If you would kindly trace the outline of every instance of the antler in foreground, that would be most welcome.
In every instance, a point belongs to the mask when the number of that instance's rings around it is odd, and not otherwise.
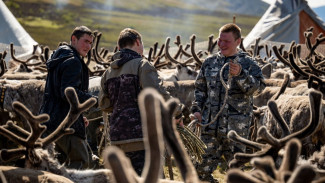
[[[287,126],[285,122],[279,113],[275,102],[271,101],[267,104],[272,114],[283,130],[283,132],[287,135],[278,139],[273,136],[267,131],[265,126],[260,127],[258,130],[258,142],[250,141],[241,137],[237,135],[235,131],[230,131],[227,136],[232,140],[243,144],[256,150],[257,150],[254,154],[236,153],[233,159],[230,163],[229,167],[237,167],[245,163],[250,161],[253,157],[260,157],[271,156],[275,161],[278,156],[279,150],[283,148],[288,141],[294,138],[301,140],[313,134],[318,127],[320,123],[321,105],[322,94],[320,92],[312,91],[309,94],[311,115],[309,124],[304,128],[299,131],[292,133],[290,133]]]
[[[181,172],[184,182],[192,182],[194,183],[199,182],[196,172],[192,163],[189,158],[178,134],[176,131],[176,127],[173,121],[172,116],[179,102],[175,99],[171,99],[165,103],[161,95],[157,93],[154,89],[144,89],[139,96],[139,103],[141,114],[146,154],[146,160],[143,173],[139,178],[136,173],[135,173],[130,163],[129,159],[126,158],[122,151],[114,147],[108,147],[104,154],[104,158],[113,173],[116,182],[145,182],[149,183],[160,182],[176,182],[171,180],[159,179],[162,174],[161,169],[162,165],[163,147],[163,136],[168,146],[174,155],[178,166]]]
[[[292,139],[288,141],[285,147],[285,153],[283,158],[282,163],[279,169],[276,169],[274,160],[269,156],[261,158],[255,158],[251,160],[252,165],[256,167],[256,169],[248,173],[245,173],[238,169],[231,169],[227,174],[227,179],[229,183],[245,182],[249,183],[268,182],[284,182],[295,183],[299,182],[308,183],[312,182],[316,175],[315,171],[313,167],[309,165],[305,165],[297,166],[297,161],[300,155],[301,147],[301,142],[297,139]]]
[[[24,105],[19,102],[13,102],[13,108],[21,115],[26,119],[31,128],[31,132],[29,132],[16,125],[9,121],[6,125],[0,127],[0,133],[6,137],[14,142],[23,146],[24,147],[10,150],[1,150],[0,155],[1,161],[9,161],[26,155],[26,164],[32,163],[31,168],[40,163],[40,159],[35,152],[35,148],[44,147],[53,142],[54,142],[64,135],[73,133],[75,131],[69,128],[76,120],[80,114],[92,106],[96,103],[96,99],[90,99],[82,104],[80,104],[74,89],[72,88],[68,88],[64,91],[70,104],[70,110],[67,116],[63,121],[59,127],[51,134],[47,137],[43,139],[40,138],[46,129],[46,127],[40,124],[49,120],[49,116],[46,114],[42,114],[35,117]],[[13,129],[24,135],[20,136],[14,133],[9,129]]]

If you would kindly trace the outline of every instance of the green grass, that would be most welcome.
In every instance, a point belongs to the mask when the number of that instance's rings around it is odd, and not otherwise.
[[[226,173],[219,168],[217,169],[213,172],[213,177],[219,181],[221,183],[226,183]],[[181,174],[178,168],[179,167],[174,166],[172,167],[173,171],[173,177],[175,181],[183,181]],[[169,170],[167,166],[165,166],[164,165],[163,170],[165,176],[165,180],[166,179],[170,180]]]
[[[156,42],[160,45],[164,43],[167,37],[171,37],[173,41],[177,35],[181,35],[183,43],[187,43],[192,34],[196,34],[197,38],[197,42],[208,40],[208,36],[213,34],[217,37],[219,27],[226,23],[232,22],[232,14],[204,10],[191,4],[185,4],[177,0],[156,0],[158,1],[146,0],[141,1],[135,0],[108,0],[68,1],[60,0],[56,1],[50,0],[30,0],[26,1],[22,0],[6,0],[6,4],[26,30],[39,44],[48,46],[52,49],[55,49],[58,43],[64,41],[68,42],[70,39],[70,35],[73,28],[79,25],[86,25],[92,29],[102,32],[100,47],[105,47],[114,50],[119,32],[126,27],[130,27],[136,29],[142,34],[146,50]],[[236,20],[237,24],[241,26],[243,35],[246,35],[258,21],[259,17],[255,17],[238,15]],[[55,2],[66,2],[68,3],[64,6]]]
[[[58,25],[58,24],[50,20],[41,18],[42,17],[26,17],[24,18],[18,18],[18,22],[19,21],[23,22],[25,26],[35,27],[39,27],[50,28],[54,30],[55,30],[59,29],[63,27],[62,25]]]

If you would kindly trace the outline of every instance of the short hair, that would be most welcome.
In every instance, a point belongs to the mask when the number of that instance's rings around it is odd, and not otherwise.
[[[141,34],[137,31],[133,29],[129,28],[125,28],[120,32],[117,43],[120,49],[122,49],[128,46],[133,46],[137,39],[139,39],[141,42]]]
[[[225,33],[232,32],[234,34],[235,38],[236,41],[239,38],[241,38],[241,29],[237,25],[233,23],[228,23],[230,24],[226,24],[222,26],[219,30],[219,33]]]
[[[75,37],[79,40],[84,34],[88,34],[90,36],[94,37],[94,35],[92,31],[87,27],[82,25],[83,26],[79,26],[74,29],[71,35],[71,42],[72,40],[72,36],[77,36]]]

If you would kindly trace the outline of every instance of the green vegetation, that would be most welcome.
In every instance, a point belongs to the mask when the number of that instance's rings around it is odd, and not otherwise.
[[[219,27],[223,24],[231,22],[233,15],[228,13],[208,10],[203,9],[192,4],[186,4],[181,1],[175,0],[158,0],[154,1],[148,0],[139,1],[135,0],[90,0],[86,1],[76,0],[55,0],[30,0],[26,1],[22,0],[8,0],[4,2],[18,19],[27,32],[29,32],[34,39],[42,45],[46,45],[55,50],[58,43],[64,41],[68,42],[70,38],[70,33],[75,26],[84,25],[103,33],[100,46],[112,49],[115,47],[118,34],[123,28],[128,27],[135,28],[143,35],[145,48],[148,48],[156,42],[160,44],[164,43],[167,37],[174,39],[176,35],[181,35],[183,43],[189,42],[189,37],[193,34],[197,34],[197,41],[206,41],[211,34],[217,35]],[[237,15],[236,21],[242,28],[243,35],[246,35],[258,21],[259,17]]]
[[[50,20],[39,18],[41,17],[25,17],[24,19],[20,18],[18,18],[18,21],[25,23],[23,24],[30,27],[42,27],[46,28],[49,27],[53,29],[54,30],[56,30],[63,27],[62,25],[58,25],[58,24]]]

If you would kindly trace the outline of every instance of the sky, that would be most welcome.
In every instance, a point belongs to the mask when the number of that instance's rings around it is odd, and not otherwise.
[[[308,3],[311,8],[316,8],[321,6],[325,6],[325,0],[307,0]],[[266,2],[269,3],[274,2],[274,0],[261,0]]]

